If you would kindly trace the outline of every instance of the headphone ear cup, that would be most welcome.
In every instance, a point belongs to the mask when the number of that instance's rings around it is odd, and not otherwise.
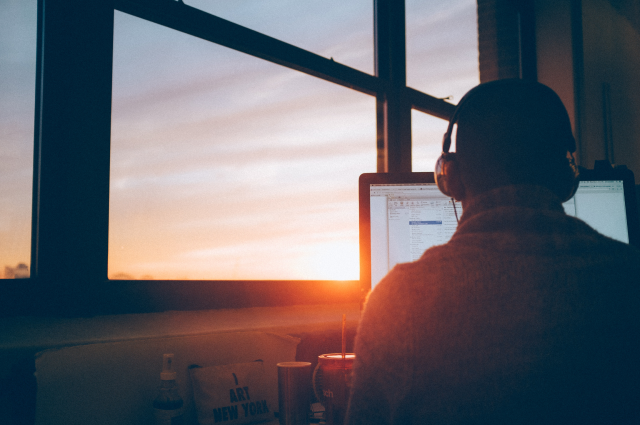
[[[457,176],[452,176],[452,169],[457,168],[453,163],[456,162],[455,153],[447,152],[443,152],[436,162],[434,175],[436,184],[441,192],[448,197],[455,198],[452,192],[451,181],[454,178],[460,178]]]
[[[580,179],[579,170],[575,163],[574,155],[568,152],[567,155],[567,166],[565,172],[566,173],[563,177],[557,188],[556,193],[559,196],[563,203],[571,199],[575,194],[579,186]]]

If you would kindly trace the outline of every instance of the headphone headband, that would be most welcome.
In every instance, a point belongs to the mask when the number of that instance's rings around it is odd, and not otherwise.
[[[529,84],[541,93],[547,92],[548,96],[544,102],[556,102],[565,115],[566,111],[560,99],[555,92],[548,87],[538,82],[515,79],[503,79],[481,84],[468,91],[459,101],[451,115],[447,129],[443,137],[442,146],[442,153],[435,164],[435,177],[436,183],[442,193],[449,197],[462,199],[465,195],[460,191],[464,189],[455,182],[459,179],[458,164],[455,153],[449,153],[454,125],[457,123],[460,113],[464,106],[470,99],[487,90],[493,90],[495,86],[509,86]],[[576,151],[576,143],[569,124],[567,137],[562,137],[563,149],[566,149],[568,159],[565,178],[560,179],[556,192],[563,202],[572,198],[578,188],[579,180],[579,172],[572,153]]]
[[[456,106],[449,120],[448,126],[443,138],[443,145],[442,152],[446,153],[449,152],[454,125],[456,124],[464,103],[468,101],[469,98],[473,98],[475,95],[475,93],[485,90],[487,86],[504,85],[504,81],[510,81],[508,80],[497,80],[489,83],[482,84],[475,87],[468,91],[460,100]]]
[[[494,87],[499,86],[507,86],[523,82],[526,80],[516,79],[501,79],[478,85],[467,92],[460,100],[456,106],[449,120],[449,123],[446,131],[443,137],[442,146],[442,152],[445,153],[449,152],[451,146],[453,130],[465,103],[468,103],[469,99],[476,97],[478,93],[481,93],[487,90],[493,90]],[[572,153],[576,151],[576,143],[570,129],[569,131],[569,137],[565,139],[567,152]],[[540,83],[531,81],[526,82],[539,86],[541,90],[548,90],[552,95],[556,97],[558,102],[564,107],[564,106],[556,93],[546,86]]]

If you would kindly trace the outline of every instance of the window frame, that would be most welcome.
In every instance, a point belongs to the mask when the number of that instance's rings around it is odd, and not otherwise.
[[[31,274],[29,279],[3,281],[2,315],[78,316],[219,308],[359,302],[365,294],[358,281],[275,281],[157,280],[116,281],[107,279],[111,110],[114,10],[119,11],[376,97],[377,139],[377,172],[411,172],[411,109],[446,119],[453,113],[454,105],[406,86],[405,19],[404,1],[373,0],[375,74],[370,75],[176,1],[168,0],[108,0],[97,2],[78,0],[39,0],[34,149]]]

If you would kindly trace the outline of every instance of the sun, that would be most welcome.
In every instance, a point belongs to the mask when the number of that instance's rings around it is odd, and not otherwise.
[[[321,280],[355,280],[359,279],[359,248],[357,242],[345,241],[336,241],[316,244],[311,247],[307,259],[309,278]]]

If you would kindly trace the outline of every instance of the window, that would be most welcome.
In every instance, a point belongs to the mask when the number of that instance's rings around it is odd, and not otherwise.
[[[438,2],[415,0],[406,0],[407,66],[407,85],[430,94],[438,98],[446,98],[456,104],[469,89],[479,84],[477,13],[476,0],[454,0],[446,2]]]
[[[109,236],[109,277],[115,279],[314,280],[357,280],[359,276],[357,178],[363,172],[375,172],[375,98],[322,80],[116,11],[114,34],[114,66],[112,107]],[[155,78],[148,78],[151,69]]]
[[[357,174],[370,171],[411,171],[411,110],[445,123],[454,105],[405,85],[405,11],[402,2],[376,0],[373,5],[376,67],[372,75],[362,61],[367,55],[358,44],[363,32],[359,27],[349,36],[317,35],[320,47],[295,43],[296,37],[283,41],[244,27],[230,14],[223,19],[183,3],[142,0],[116,0],[113,4],[71,0],[49,3],[42,12],[38,104],[34,209],[34,244],[29,287],[12,286],[16,292],[4,302],[17,315],[57,301],[49,314],[95,314],[287,304],[357,301],[362,296],[356,276],[327,273],[322,263],[314,275],[312,263],[303,271],[268,273],[266,268],[252,276],[247,258],[273,253],[259,250],[270,243],[252,237],[261,232],[270,233],[285,246],[309,240],[313,243],[298,250],[283,248],[285,255],[320,259],[323,253],[342,250],[354,235],[356,219],[347,225],[342,213],[356,203]],[[223,265],[215,273],[196,269],[207,262]],[[338,39],[358,45],[332,47],[323,43]],[[340,19],[337,9],[328,13],[329,23]],[[34,287],[41,302],[29,302]],[[225,232],[241,242],[227,242]],[[351,16],[345,22],[370,18]],[[332,30],[314,21],[314,28]],[[163,245],[174,245],[166,256]],[[315,232],[314,227],[328,227],[325,232]],[[220,204],[233,213],[223,215]],[[268,222],[273,216],[282,228]],[[260,248],[246,256],[251,245]],[[244,231],[249,239],[235,237]],[[259,220],[243,229],[243,223]],[[307,14],[302,19],[321,19]]]
[[[0,15],[0,67],[2,74],[0,81],[0,265],[0,279],[29,278],[31,242],[31,206],[32,192],[35,84],[36,56],[37,13],[35,0],[27,1],[10,0],[3,3],[3,11]]]
[[[412,115],[412,170],[417,172],[434,171],[435,164],[442,151],[442,138],[448,127],[448,121],[423,113],[419,111],[413,110]],[[451,151],[455,151],[455,146],[452,146]]]
[[[477,14],[476,0],[458,0],[447,2],[428,2],[417,0],[406,0],[407,14],[407,85],[457,104],[464,94],[479,83]],[[442,137],[447,128],[448,122],[418,111],[412,110],[412,159],[413,171],[433,171],[436,161],[442,151]]]

